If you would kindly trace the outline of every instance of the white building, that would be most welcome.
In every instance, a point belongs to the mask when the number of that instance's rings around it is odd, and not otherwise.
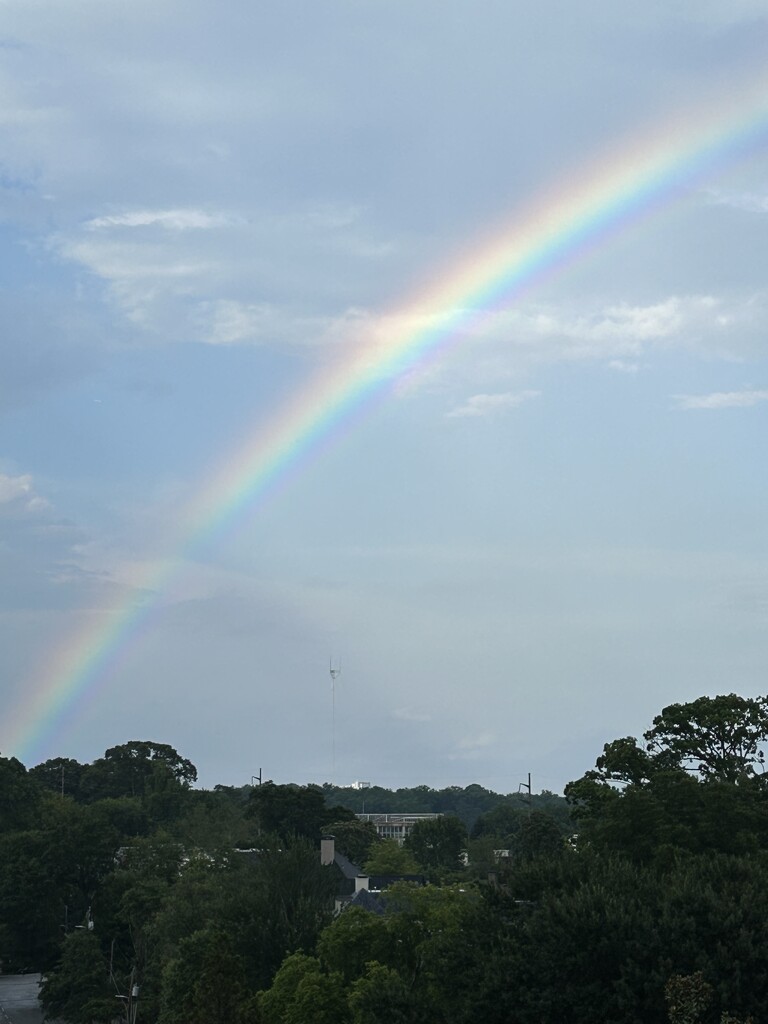
[[[406,837],[419,821],[434,820],[443,815],[436,813],[359,813],[355,816],[360,820],[371,822],[375,827],[380,839],[395,839],[401,846]]]

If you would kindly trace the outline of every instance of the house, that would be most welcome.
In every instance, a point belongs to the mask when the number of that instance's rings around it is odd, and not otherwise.
[[[335,899],[335,914],[352,905],[360,906],[375,913],[384,913],[384,908],[378,897],[394,883],[403,881],[422,886],[426,884],[426,878],[421,875],[409,874],[369,876],[335,848],[335,838],[328,834],[321,838],[321,864],[334,867],[337,875],[337,887]]]

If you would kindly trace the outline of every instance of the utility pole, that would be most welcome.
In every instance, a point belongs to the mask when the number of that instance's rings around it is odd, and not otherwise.
[[[136,978],[136,969],[134,966],[131,971],[127,996],[122,995],[118,995],[117,998],[124,1001],[125,1009],[125,1016],[126,1024],[136,1024],[137,1013],[138,1011],[139,987]]]
[[[335,719],[335,683],[337,678],[341,673],[341,663],[339,662],[338,668],[334,668],[332,657],[329,660],[329,668],[331,681],[332,697],[332,761],[331,784],[335,786],[336,748]]]
[[[129,1011],[129,1024],[135,1024],[138,1010],[139,985],[135,980],[135,975],[132,974],[132,983],[130,992]]]
[[[519,794],[523,789],[527,790],[527,798],[523,797],[528,807],[528,814],[530,817],[532,798],[531,779],[531,773],[529,772],[527,776],[527,783],[520,783],[518,789]]]
[[[258,775],[252,775],[251,780],[251,785],[253,786],[256,780],[260,786],[262,783],[262,770],[260,767]]]

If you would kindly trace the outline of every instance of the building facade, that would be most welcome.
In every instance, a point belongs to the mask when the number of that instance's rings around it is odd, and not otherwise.
[[[372,823],[376,829],[379,839],[395,839],[401,846],[414,825],[421,821],[434,820],[443,815],[436,813],[359,813],[355,816],[360,820]]]

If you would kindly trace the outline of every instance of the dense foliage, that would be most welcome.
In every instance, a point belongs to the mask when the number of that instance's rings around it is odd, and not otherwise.
[[[167,745],[136,741],[112,749],[90,766],[59,758],[27,771],[17,760],[0,758],[0,953],[4,970],[45,970],[42,998],[48,1015],[72,1024],[107,1024],[138,1009],[137,1019],[148,1024],[421,1024],[741,1024],[768,1021],[768,787],[761,769],[768,724],[765,701],[727,695],[664,708],[640,743],[630,736],[607,743],[594,768],[566,788],[569,804],[554,795],[495,795],[479,787],[382,791],[272,784],[196,791],[194,766]],[[320,863],[319,839],[331,832],[339,849],[371,875],[419,875],[432,884],[395,883],[365,910],[354,906],[333,917],[341,872]],[[368,811],[441,811],[443,817],[418,823],[403,846],[378,839],[372,826],[354,817],[364,797]]]

